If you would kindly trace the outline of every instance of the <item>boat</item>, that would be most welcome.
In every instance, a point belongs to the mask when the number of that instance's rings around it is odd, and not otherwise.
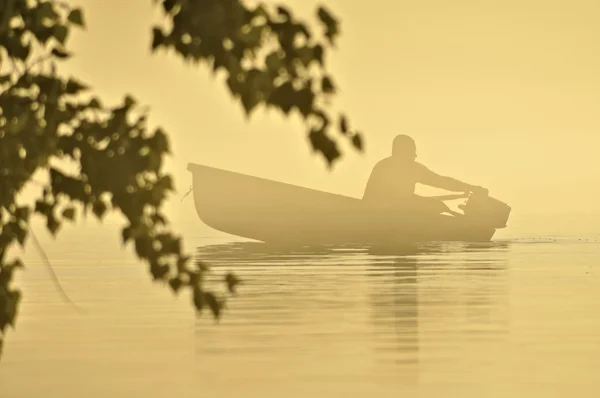
[[[476,242],[490,242],[497,229],[505,228],[511,209],[508,205],[487,195],[483,196],[471,195],[462,208],[464,215],[433,214],[414,216],[399,216],[367,207],[361,199],[313,189],[198,164],[190,163],[187,169],[191,172],[193,180],[192,190],[197,213],[202,222],[216,230],[240,237],[267,243],[302,245],[360,245],[410,243],[443,241]]]

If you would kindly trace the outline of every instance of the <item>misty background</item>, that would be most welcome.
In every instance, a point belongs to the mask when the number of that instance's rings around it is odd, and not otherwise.
[[[150,126],[163,126],[171,139],[174,156],[170,157],[168,170],[174,174],[178,194],[172,198],[167,211],[175,225],[194,222],[198,229],[211,231],[197,219],[191,195],[181,204],[180,199],[192,183],[186,165],[193,162],[346,195],[360,197],[373,166],[391,152],[391,141],[398,133],[409,134],[417,140],[419,160],[436,172],[489,188],[491,194],[513,206],[513,217],[535,214],[600,214],[598,204],[600,196],[597,150],[600,143],[600,79],[599,26],[595,17],[600,11],[600,2],[520,1],[492,2],[456,1],[451,4],[438,1],[326,1],[326,5],[342,21],[338,50],[327,61],[341,91],[334,105],[347,112],[354,126],[365,134],[366,152],[360,155],[340,139],[345,155],[330,172],[321,157],[313,154],[299,118],[284,119],[280,114],[259,109],[248,122],[240,106],[233,101],[221,75],[213,76],[207,67],[189,67],[168,54],[150,55],[151,23],[161,17],[150,1],[84,0],[70,2],[85,8],[87,30],[74,32],[68,42],[76,55],[60,67],[88,84],[108,104],[117,102],[128,92],[150,107]],[[320,2],[309,0],[285,1],[299,16],[314,22],[314,10]]]

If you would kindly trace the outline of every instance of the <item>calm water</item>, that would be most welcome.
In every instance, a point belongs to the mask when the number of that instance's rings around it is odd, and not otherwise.
[[[28,253],[28,269],[18,278],[25,295],[17,331],[9,334],[0,370],[0,398],[143,397],[371,397],[552,397],[556,396],[597,397],[600,393],[597,375],[600,364],[600,247],[598,222],[591,220],[564,220],[560,222],[522,219],[489,245],[430,245],[409,256],[367,250],[278,252],[256,243],[228,243],[223,239],[199,237],[190,229],[187,246],[198,246],[197,255],[214,264],[217,276],[234,269],[245,281],[240,296],[230,301],[224,321],[216,326],[209,317],[195,318],[187,293],[175,299],[167,289],[151,283],[145,268],[132,261],[128,251],[122,251],[112,235],[72,230],[54,244],[44,244],[62,284],[82,313],[63,303],[36,252]],[[561,224],[574,226],[568,234]]]

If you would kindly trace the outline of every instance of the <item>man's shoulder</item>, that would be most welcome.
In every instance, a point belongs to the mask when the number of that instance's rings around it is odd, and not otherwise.
[[[392,166],[392,157],[388,157],[378,161],[373,168],[374,170],[378,169],[387,168],[391,166]]]
[[[421,163],[415,161],[414,163],[414,167],[419,170],[424,170],[429,171],[429,168],[424,165]]]
[[[375,165],[373,169],[385,169],[392,168],[394,169],[399,167],[406,168],[411,168],[416,171],[422,171],[426,172],[431,170],[421,163],[414,161],[415,162],[405,163],[400,164],[391,156],[378,161]]]
[[[415,172],[418,176],[419,179],[428,180],[432,178],[437,177],[438,175],[426,166],[420,163],[415,162]]]

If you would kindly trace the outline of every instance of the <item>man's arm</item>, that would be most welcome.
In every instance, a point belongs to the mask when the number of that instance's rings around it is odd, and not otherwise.
[[[454,192],[485,192],[487,195],[487,190],[479,186],[475,186],[450,177],[442,176],[430,170],[426,167],[422,165],[419,165],[419,177],[417,182],[434,187]]]

